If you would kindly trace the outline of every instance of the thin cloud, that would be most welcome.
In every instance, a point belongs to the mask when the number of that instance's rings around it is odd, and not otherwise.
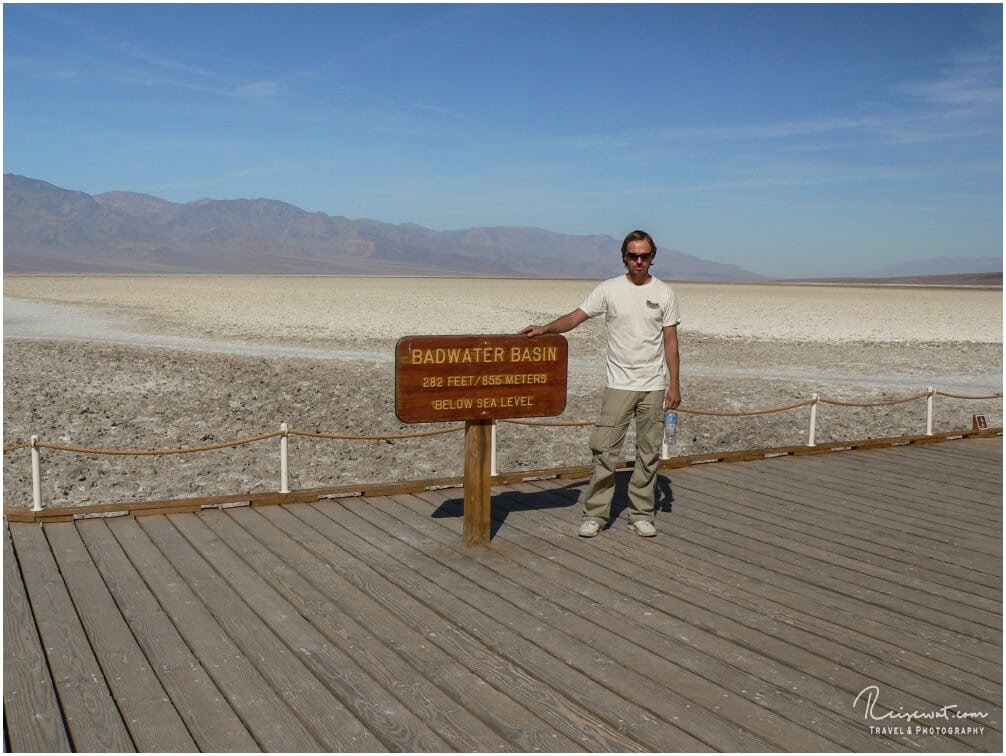
[[[940,76],[930,81],[905,84],[903,88],[904,93],[935,106],[961,107],[1002,107],[1002,63],[1001,52],[981,51],[970,51],[957,56]]]
[[[105,31],[78,18],[59,14],[35,13],[76,29],[81,36],[86,36],[97,47],[111,54],[110,60],[85,60],[77,64],[54,61],[35,61],[34,70],[36,74],[52,78],[72,78],[82,80],[104,75],[106,80],[153,89],[159,88],[201,92],[218,96],[261,99],[274,96],[282,91],[282,81],[303,76],[304,72],[297,72],[284,77],[245,80],[223,73],[218,69],[195,65],[186,60],[156,54],[128,39],[112,39]]]
[[[743,124],[721,125],[681,128],[669,128],[602,134],[582,134],[556,138],[549,140],[550,145],[582,150],[629,148],[637,148],[641,145],[657,143],[693,141],[731,141],[776,140],[848,131],[875,129],[882,125],[882,120],[872,117],[854,118],[820,118],[760,124]]]
[[[411,104],[414,108],[434,113],[452,119],[461,119],[463,116],[456,112],[445,109],[441,107],[426,103],[419,103],[415,102]]]
[[[756,141],[777,141],[843,134],[858,134],[860,138],[885,144],[936,142],[992,135],[1001,131],[1002,97],[1002,60],[1000,51],[990,49],[982,51],[967,51],[956,56],[938,76],[925,81],[908,82],[892,88],[896,104],[884,112],[853,116],[816,117],[767,123],[742,123],[595,134],[576,134],[549,140],[553,145],[575,150],[612,149],[634,149],[657,142],[722,141],[733,142]]]

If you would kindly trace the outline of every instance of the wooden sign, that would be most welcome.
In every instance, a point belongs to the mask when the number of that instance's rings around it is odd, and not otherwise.
[[[550,334],[532,338],[516,335],[408,336],[397,341],[395,365],[395,413],[402,422],[410,423],[554,416],[562,413],[567,405],[568,343],[564,336]]]

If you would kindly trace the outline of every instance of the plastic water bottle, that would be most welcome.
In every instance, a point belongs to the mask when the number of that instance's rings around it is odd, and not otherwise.
[[[671,450],[675,443],[677,424],[677,413],[673,410],[668,410],[664,416],[664,423],[663,436],[660,455],[661,459],[670,459],[672,455]]]

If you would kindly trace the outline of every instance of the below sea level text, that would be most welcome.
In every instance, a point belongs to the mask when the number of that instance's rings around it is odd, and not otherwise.
[[[434,411],[441,411],[466,409],[497,409],[519,407],[534,407],[534,397],[527,395],[518,396],[503,396],[432,400],[431,405]]]

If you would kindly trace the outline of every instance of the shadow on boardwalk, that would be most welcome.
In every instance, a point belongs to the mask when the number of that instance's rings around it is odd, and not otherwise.
[[[571,506],[570,491],[576,503],[586,484],[585,480],[571,483],[557,484],[547,490],[530,491],[510,490],[505,493],[505,504],[498,495],[493,498],[493,518],[490,528],[490,536],[494,537],[504,525],[508,513],[532,510],[541,510]],[[628,508],[627,493],[631,471],[621,471],[616,474],[616,481],[611,510],[611,522],[618,521]],[[671,513],[674,499],[671,476],[667,474],[658,474],[655,486],[655,507],[657,512]],[[457,497],[444,500],[432,515],[436,518],[449,517],[462,518],[464,510],[464,497]],[[581,508],[577,502],[577,512]]]

